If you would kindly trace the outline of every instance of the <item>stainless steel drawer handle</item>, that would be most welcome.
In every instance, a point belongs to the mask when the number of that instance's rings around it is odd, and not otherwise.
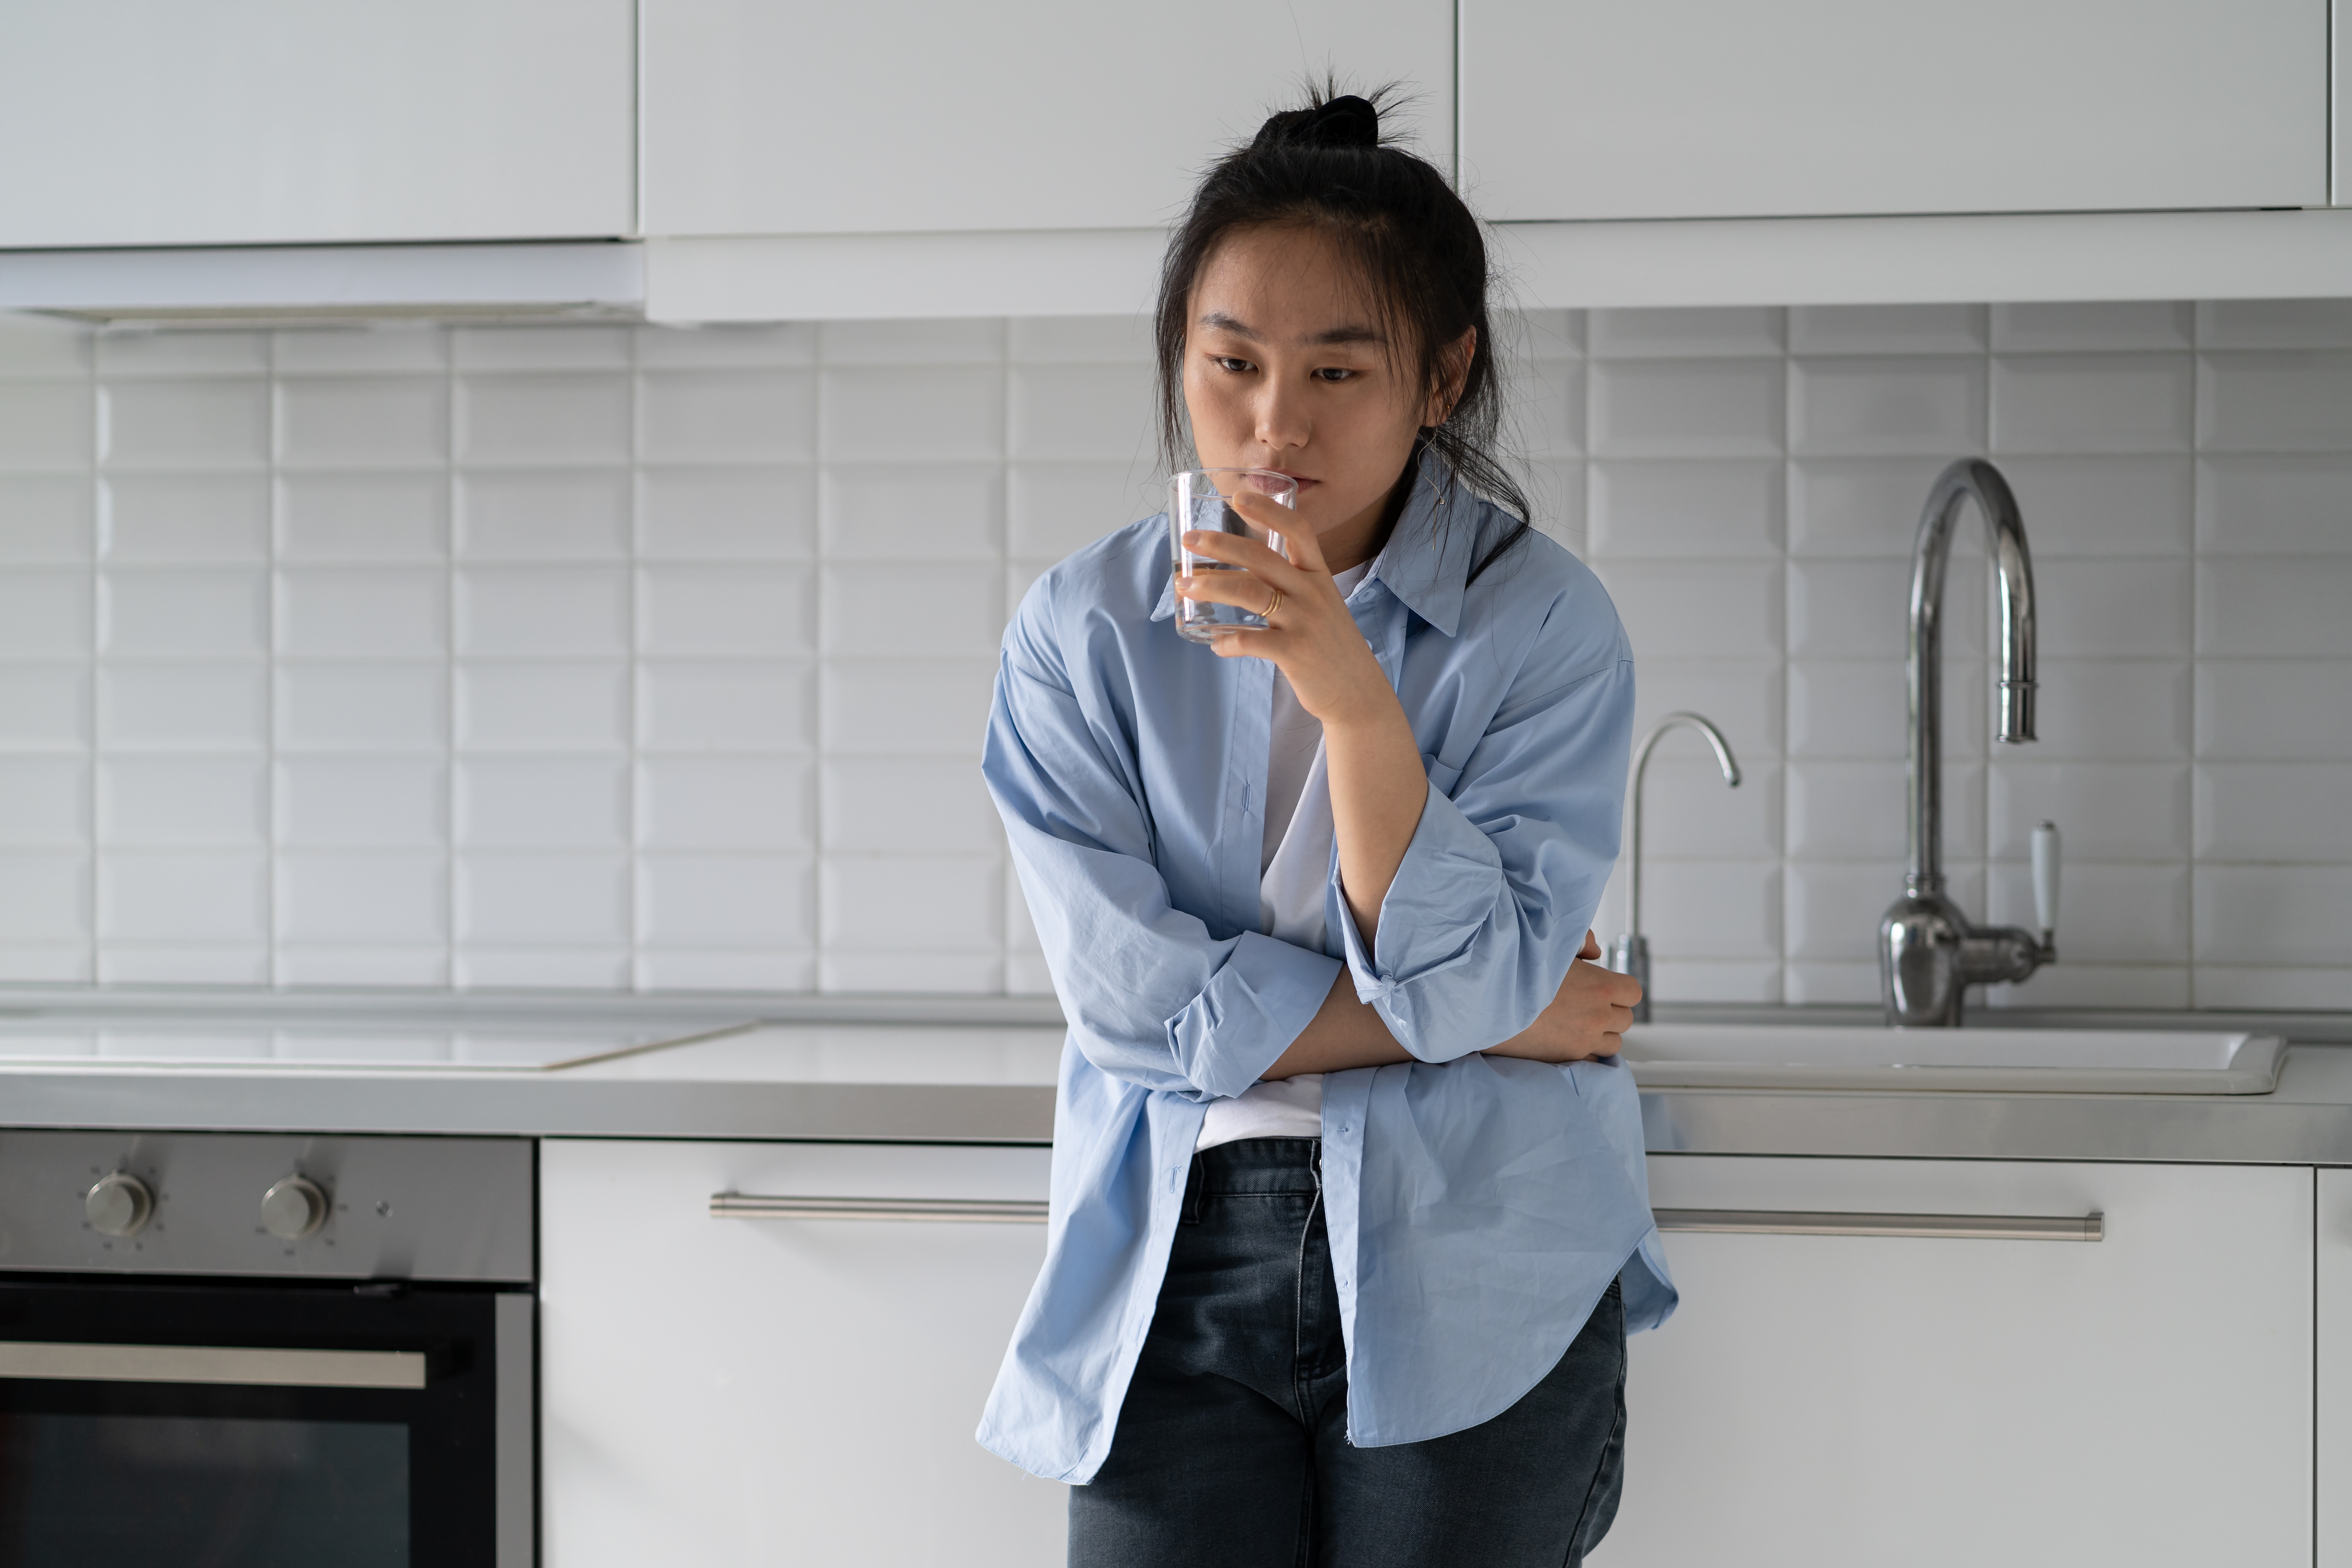
[[[1049,1205],[1043,1201],[818,1197],[756,1194],[724,1192],[711,1195],[709,1211],[712,1218],[845,1220],[1021,1224],[1045,1223]]]
[[[2104,1238],[2104,1216],[2099,1212],[2077,1216],[1992,1215],[1851,1213],[1786,1210],[1656,1209],[1654,1216],[1660,1231],[1769,1235],[1928,1237],[2097,1242]]]
[[[23,1342],[0,1342],[0,1379],[398,1389],[422,1389],[427,1385],[428,1356],[424,1352]]]

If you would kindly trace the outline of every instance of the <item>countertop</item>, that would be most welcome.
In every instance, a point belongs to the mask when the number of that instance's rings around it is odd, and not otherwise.
[[[616,1016],[733,1032],[555,1069],[422,1066],[392,1069],[298,1064],[150,1064],[19,1060],[0,1066],[0,1127],[581,1137],[1041,1143],[1049,1142],[1061,1033],[1049,1002],[833,998],[784,1010],[771,997],[586,1007],[570,998],[571,1016],[607,1030]],[[2272,1095],[2210,1096],[1644,1090],[1642,1105],[1653,1152],[2352,1164],[2352,1016],[2018,1011],[1979,1018],[1986,1025],[2254,1028],[2294,1040]],[[1661,1008],[1662,1020],[1842,1024],[1871,1020],[1871,1009]],[[140,997],[138,1016],[252,1016],[253,999]],[[465,1005],[466,1016],[524,1017],[554,1028],[564,1016],[520,1000]],[[96,1016],[97,1002],[16,997],[5,1003]],[[344,1000],[374,1025],[402,1004]]]

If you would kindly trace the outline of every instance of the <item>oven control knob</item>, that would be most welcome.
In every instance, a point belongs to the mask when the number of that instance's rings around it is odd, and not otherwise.
[[[126,1173],[117,1172],[104,1176],[86,1193],[84,1213],[92,1228],[109,1237],[128,1237],[139,1230],[152,1215],[153,1204],[151,1191],[142,1180]]]
[[[289,1242],[313,1235],[326,1221],[330,1209],[329,1196],[320,1186],[304,1176],[285,1177],[268,1189],[261,1201],[261,1218],[264,1228],[272,1236]]]

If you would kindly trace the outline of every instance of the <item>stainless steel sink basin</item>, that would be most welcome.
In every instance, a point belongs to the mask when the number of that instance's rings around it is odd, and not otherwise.
[[[2284,1043],[2280,1036],[2209,1031],[1986,1028],[1911,1029],[1773,1025],[1653,1024],[1635,1026],[1625,1033],[1624,1058],[1643,1087],[2155,1094],[2261,1094],[2274,1089]]]

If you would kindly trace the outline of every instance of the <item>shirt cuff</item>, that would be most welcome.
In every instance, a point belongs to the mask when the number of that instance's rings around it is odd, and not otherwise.
[[[1244,932],[1204,990],[1166,1024],[1171,1046],[1185,1077],[1209,1099],[1237,1097],[1254,1084],[1308,1026],[1329,993],[1341,965],[1337,959],[1253,931]]]
[[[1475,937],[1491,922],[1498,899],[1507,894],[1501,859],[1491,840],[1441,790],[1428,791],[1421,818],[1382,901],[1375,942],[1368,947],[1347,907],[1335,860],[1330,919],[1338,923],[1359,1001],[1378,1007],[1394,1032],[1405,1022],[1393,999],[1400,987],[1471,959]]]

